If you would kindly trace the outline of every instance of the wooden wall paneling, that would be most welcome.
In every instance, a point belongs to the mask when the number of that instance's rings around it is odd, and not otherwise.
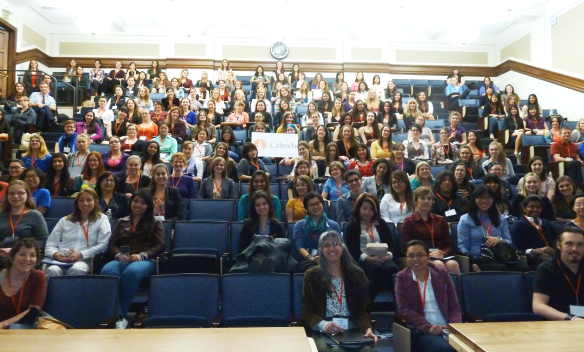
[[[512,60],[507,60],[494,68],[495,74],[492,76],[498,76],[504,73],[511,71],[517,72],[539,79],[580,92],[584,92],[584,80],[573,77],[569,75],[559,73],[548,70],[535,67]]]

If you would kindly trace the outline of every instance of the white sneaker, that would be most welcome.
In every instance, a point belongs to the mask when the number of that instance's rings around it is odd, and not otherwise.
[[[116,329],[126,329],[126,328],[128,324],[128,322],[124,317],[116,322]]]

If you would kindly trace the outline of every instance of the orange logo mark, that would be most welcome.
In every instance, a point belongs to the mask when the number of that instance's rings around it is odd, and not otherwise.
[[[267,147],[267,142],[263,139],[258,139],[254,141],[254,145],[255,144],[258,151],[265,150]]]

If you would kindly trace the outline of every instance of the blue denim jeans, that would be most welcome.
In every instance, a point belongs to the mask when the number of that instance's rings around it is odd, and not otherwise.
[[[140,280],[145,277],[148,277],[156,273],[156,263],[152,260],[140,261],[127,264],[123,264],[116,260],[106,263],[100,274],[120,277],[120,293],[118,309],[118,316],[125,318],[128,312],[131,303],[139,287]]]
[[[494,135],[496,131],[501,130],[505,130],[509,128],[508,124],[508,120],[505,118],[489,117],[489,133]]]

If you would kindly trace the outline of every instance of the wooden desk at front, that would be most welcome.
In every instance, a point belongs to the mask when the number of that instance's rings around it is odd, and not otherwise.
[[[58,331],[40,330],[0,330],[0,352],[36,352],[59,351],[109,352],[113,351],[166,352],[177,352],[249,351],[308,352],[312,351],[303,328],[285,327],[287,328],[244,328],[192,329],[137,329],[115,330],[62,330]]]
[[[542,321],[540,322],[519,322],[497,323],[458,323],[449,325],[450,336],[449,342],[457,351],[474,352],[516,352],[520,351],[571,352],[584,351],[582,340],[584,336],[584,322],[558,321]]]

